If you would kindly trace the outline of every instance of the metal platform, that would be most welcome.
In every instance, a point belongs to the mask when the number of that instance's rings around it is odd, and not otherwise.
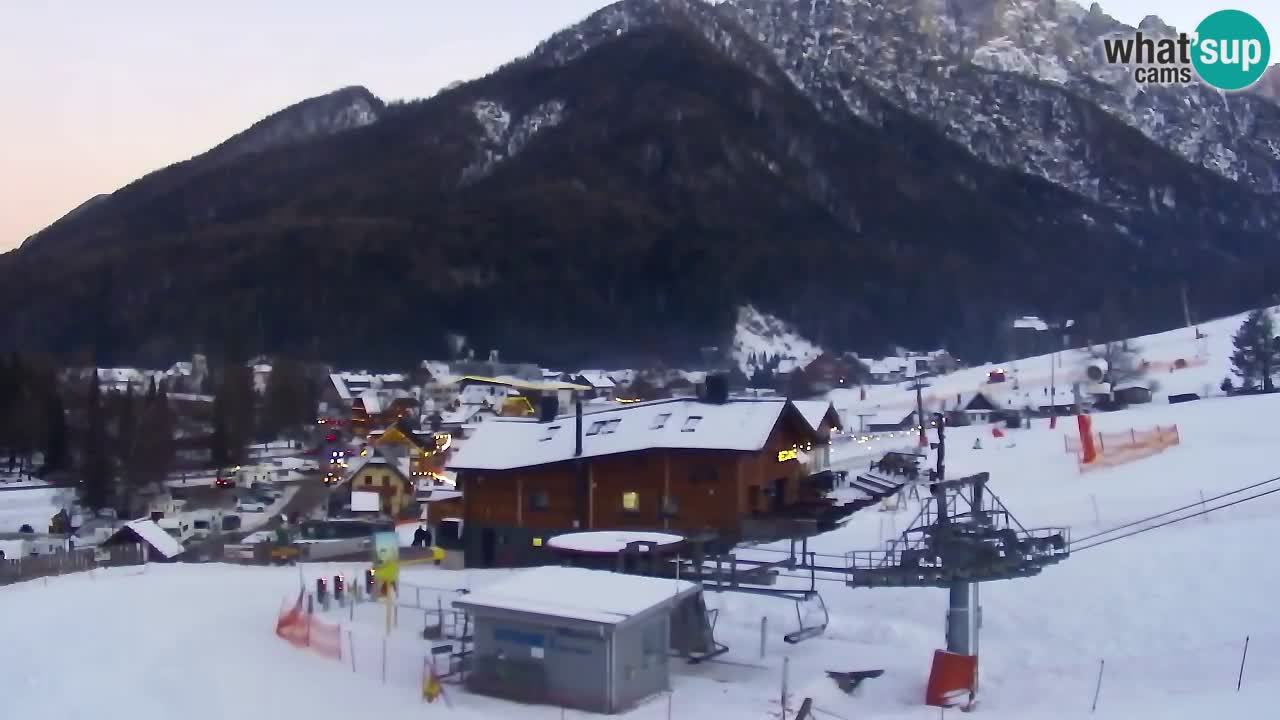
[[[1047,566],[1061,561],[1069,555],[1070,536],[1067,528],[1046,528],[1028,529],[1021,526],[999,499],[986,488],[988,473],[979,474],[928,485],[930,495],[909,527],[882,550],[856,551],[846,554],[846,583],[853,587],[950,587],[957,583],[1012,579],[1034,576]]]

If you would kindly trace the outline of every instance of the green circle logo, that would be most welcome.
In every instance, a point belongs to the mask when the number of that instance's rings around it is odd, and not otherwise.
[[[1271,51],[1268,35],[1262,24],[1250,14],[1237,10],[1221,10],[1210,15],[1197,26],[1192,62],[1201,79],[1213,87],[1227,91],[1241,90],[1257,82],[1268,66]]]

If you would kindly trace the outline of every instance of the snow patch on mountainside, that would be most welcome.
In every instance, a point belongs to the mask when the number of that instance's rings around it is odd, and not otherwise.
[[[475,102],[468,109],[481,129],[483,135],[477,139],[477,150],[475,158],[462,171],[460,185],[469,184],[489,175],[498,164],[516,156],[537,133],[561,124],[565,116],[565,102],[559,98],[540,103],[513,122],[513,112],[495,100],[484,99]]]
[[[763,367],[775,358],[779,361],[775,371],[784,373],[801,368],[823,353],[821,348],[799,334],[794,328],[784,321],[748,305],[739,308],[735,332],[732,355],[737,366],[749,377],[759,368]]]

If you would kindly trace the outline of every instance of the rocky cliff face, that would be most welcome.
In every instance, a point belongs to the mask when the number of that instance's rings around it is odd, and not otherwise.
[[[1138,132],[1149,141],[1228,184],[1188,172],[1203,198],[1228,203],[1256,226],[1276,227],[1278,218],[1271,203],[1256,203],[1248,195],[1280,192],[1280,106],[1251,93],[1225,94],[1203,85],[1154,87],[1135,84],[1131,68],[1108,65],[1101,40],[1133,32],[1094,5],[1087,10],[1069,0],[813,0],[809,2],[730,0],[711,7],[695,0],[627,0],[598,13],[582,25],[551,38],[537,53],[549,61],[561,61],[602,40],[651,22],[683,22],[697,28],[729,55],[749,63],[760,77],[769,77],[742,34],[766,47],[788,79],[833,119],[848,113],[877,125],[893,121],[893,110],[903,110],[945,132],[946,136],[988,162],[1039,176],[1091,199],[1122,209],[1192,202],[1178,182],[1149,182],[1115,164],[1114,145],[1134,145],[1136,138],[1114,141],[1113,120]],[[1175,30],[1152,16],[1140,24],[1150,34],[1172,34]]]

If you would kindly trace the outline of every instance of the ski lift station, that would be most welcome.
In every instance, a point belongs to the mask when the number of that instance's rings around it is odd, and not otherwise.
[[[697,637],[703,628],[681,626],[682,620],[704,615],[700,587],[688,581],[630,575],[581,568],[545,566],[519,572],[514,577],[458,598],[453,604],[473,618],[472,660],[465,684],[474,692],[529,703],[551,704],[598,713],[618,713],[669,687],[669,664],[674,622],[677,637]]]

